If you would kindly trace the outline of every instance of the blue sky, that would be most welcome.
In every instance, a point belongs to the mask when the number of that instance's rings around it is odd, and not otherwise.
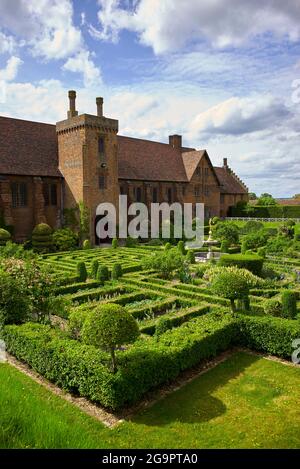
[[[268,191],[279,197],[290,196],[299,192],[300,155],[300,5],[298,0],[217,0],[84,0],[0,0],[0,114],[20,118],[54,123],[67,115],[67,89],[77,89],[77,104],[79,112],[95,113],[95,96],[104,96],[105,115],[119,119],[120,134],[166,142],[170,133],[181,133],[185,145],[207,149],[215,165],[220,165],[223,157],[227,157],[230,165],[243,179],[250,189],[258,193]]]

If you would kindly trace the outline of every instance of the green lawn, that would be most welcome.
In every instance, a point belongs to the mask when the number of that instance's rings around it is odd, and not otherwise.
[[[0,448],[136,448],[141,447],[180,448],[300,448],[300,369],[288,366],[244,353],[238,353],[226,361],[138,415],[130,422],[126,422],[113,429],[106,428],[99,422],[83,413],[71,404],[54,395],[9,365],[0,364]]]

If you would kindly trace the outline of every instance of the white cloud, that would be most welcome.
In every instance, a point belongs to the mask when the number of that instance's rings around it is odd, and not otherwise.
[[[263,3],[259,0],[201,0],[143,0],[133,3],[133,9],[122,9],[120,0],[98,0],[100,7],[98,17],[101,27],[100,31],[93,27],[89,30],[93,36],[103,40],[117,41],[121,30],[126,29],[138,33],[141,42],[153,48],[154,52],[158,54],[179,49],[191,41],[200,41],[207,40],[216,47],[239,46],[250,38],[260,34],[271,32],[276,35],[287,38],[292,41],[298,40],[300,36],[300,9],[298,0],[290,0],[283,2],[279,0],[270,0]]]
[[[191,132],[195,134],[202,132],[210,134],[241,135],[273,128],[277,125],[281,125],[291,114],[287,107],[281,100],[277,99],[270,95],[258,96],[260,95],[244,98],[233,97],[212,107],[196,116],[191,125]]]
[[[15,47],[15,41],[13,37],[11,36],[6,35],[2,32],[0,30],[0,54],[7,53],[12,53]]]
[[[15,35],[24,39],[27,45],[29,45],[33,54],[46,59],[58,59],[65,58],[77,52],[81,47],[83,42],[81,32],[73,23],[73,8],[71,0],[1,0],[0,9],[1,24]]]
[[[20,66],[23,62],[22,61],[19,57],[13,56],[8,59],[5,69],[0,69],[0,81],[1,81],[5,82],[14,80],[16,77]]]
[[[86,87],[101,83],[101,77],[99,69],[95,65],[91,57],[90,52],[86,50],[82,50],[75,56],[69,58],[63,66],[63,70],[74,72],[83,73],[84,84]]]

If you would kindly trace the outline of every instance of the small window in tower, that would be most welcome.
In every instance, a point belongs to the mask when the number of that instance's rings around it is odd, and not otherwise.
[[[153,203],[157,203],[158,201],[158,192],[156,187],[154,187],[152,191],[152,199]]]
[[[106,177],[104,175],[100,175],[102,176],[99,176],[99,189],[102,190],[106,189]]]
[[[51,195],[50,193],[51,199],[51,204],[52,206],[56,206],[57,204],[57,185],[55,184],[51,184]]]
[[[205,177],[208,177],[209,173],[209,168],[205,168]]]
[[[204,188],[204,192],[205,196],[209,196],[209,190],[208,186],[205,186]]]
[[[173,195],[172,192],[172,188],[168,188],[167,191],[167,195],[168,203],[171,204],[172,202],[173,197],[171,196]]]
[[[105,151],[105,144],[104,139],[103,137],[99,137],[98,140],[98,151],[100,155],[104,155]]]
[[[197,176],[201,176],[201,168],[199,165],[196,169],[196,174]]]

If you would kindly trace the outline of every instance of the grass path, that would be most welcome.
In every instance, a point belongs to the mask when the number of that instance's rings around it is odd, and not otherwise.
[[[8,364],[0,364],[0,448],[139,448],[167,447],[204,448],[300,448],[300,369],[240,352],[154,405],[134,417],[131,421],[123,423],[113,429],[109,429],[68,402],[53,394]]]

